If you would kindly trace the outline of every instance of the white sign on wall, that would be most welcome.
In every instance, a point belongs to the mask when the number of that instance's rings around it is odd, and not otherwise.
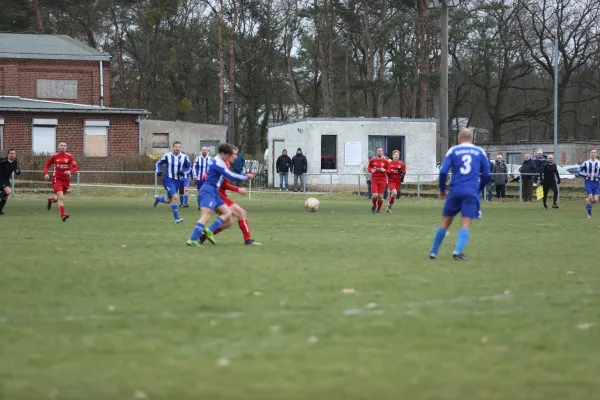
[[[362,165],[361,142],[345,142],[345,166],[351,166]]]

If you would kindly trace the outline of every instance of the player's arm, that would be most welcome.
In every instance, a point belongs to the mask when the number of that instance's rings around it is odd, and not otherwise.
[[[579,175],[585,177],[587,177],[587,162],[585,162],[581,164],[578,170]]]
[[[193,180],[197,180],[198,179],[198,175],[200,168],[200,160],[197,156],[192,167],[192,174]]]
[[[162,165],[166,163],[167,163],[167,158],[166,154],[162,156],[156,164],[156,174],[160,176],[162,173]]]
[[[446,189],[446,182],[449,171],[451,167],[451,161],[450,154],[447,154],[440,168],[439,175],[439,192],[441,193],[445,193]]]
[[[480,169],[481,171],[480,184],[479,188],[480,192],[483,191],[491,177],[491,175],[489,165],[489,160],[484,155],[480,160]]]
[[[185,156],[185,158],[183,164],[182,172],[185,174],[189,173],[191,170],[191,164],[189,158],[190,157]]]
[[[48,159],[44,165],[44,178],[47,179],[48,179],[49,175],[49,167],[54,164],[55,156],[53,155]]]
[[[70,174],[72,174],[78,171],[79,169],[79,168],[74,158],[72,156],[70,159],[69,165],[70,163]]]
[[[14,166],[15,170],[14,171],[17,176],[21,174],[21,171],[18,164],[18,160],[16,158],[14,161]]]
[[[237,174],[231,171],[226,167],[221,166],[216,163],[215,164],[211,166],[211,167],[219,169],[219,173],[231,180],[248,180],[249,176],[241,174]]]
[[[221,187],[222,189],[239,193],[240,189],[240,188],[231,184],[230,184],[228,180],[225,180],[221,185]]]

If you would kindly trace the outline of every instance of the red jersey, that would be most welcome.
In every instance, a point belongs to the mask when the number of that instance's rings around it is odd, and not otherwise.
[[[54,177],[60,179],[69,179],[69,176],[65,175],[65,172],[69,171],[72,174],[78,170],[78,166],[73,157],[70,153],[63,153],[59,152],[50,157],[46,162],[44,166],[44,175],[48,175],[50,165],[54,165]]]
[[[222,198],[226,198],[227,197],[227,193],[225,193],[229,190],[230,191],[239,192],[239,188],[229,183],[229,181],[226,177],[219,188],[219,193]],[[230,169],[230,164],[227,162],[225,163],[228,169]]]
[[[372,174],[372,181],[385,181],[387,178],[387,173],[389,173],[389,161],[383,157],[379,158],[375,157],[369,161],[368,169]],[[378,168],[385,168],[385,172],[379,171],[373,171]]]
[[[397,161],[389,160],[388,165],[389,163],[389,181],[395,183],[400,184],[401,180],[401,177],[406,174],[406,170],[403,162],[401,161]]]

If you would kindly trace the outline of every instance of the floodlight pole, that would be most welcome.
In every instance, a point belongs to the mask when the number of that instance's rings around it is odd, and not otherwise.
[[[558,157],[558,124],[559,120],[558,111],[558,77],[559,67],[558,62],[559,58],[558,45],[558,37],[556,37],[554,45],[554,156],[557,164],[559,164],[560,160]]]
[[[440,140],[441,160],[445,157],[449,147],[449,135],[448,112],[448,46],[449,42],[448,25],[448,8],[446,0],[441,0],[441,61],[440,70],[441,68],[440,87],[441,102],[440,109]]]

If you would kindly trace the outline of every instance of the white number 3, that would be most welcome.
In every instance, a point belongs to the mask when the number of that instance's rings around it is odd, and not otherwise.
[[[472,156],[467,154],[462,157],[463,165],[460,169],[461,174],[463,174],[465,175],[470,173],[472,168],[471,166],[472,160]]]

